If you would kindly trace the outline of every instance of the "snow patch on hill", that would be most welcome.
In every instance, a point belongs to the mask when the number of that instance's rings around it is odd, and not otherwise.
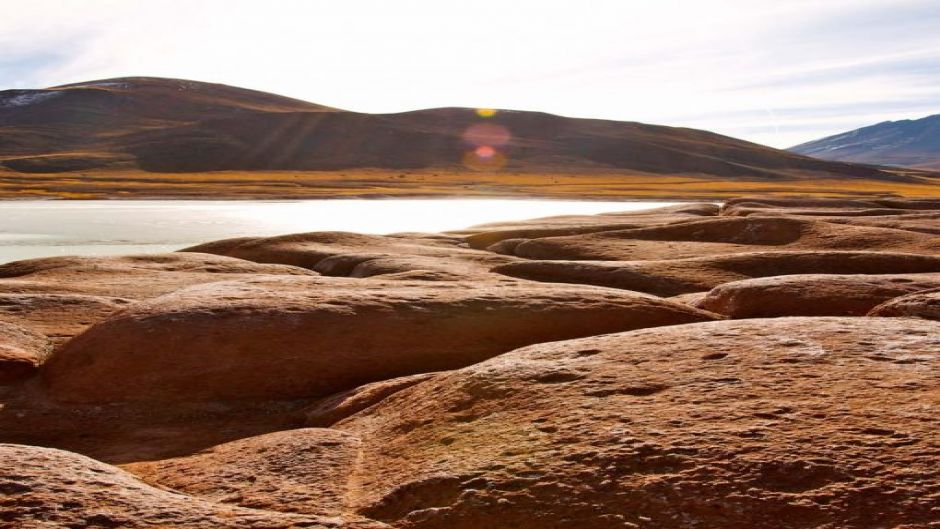
[[[35,104],[61,95],[61,93],[54,91],[11,91],[13,94],[0,94],[0,107],[8,108],[23,107]]]

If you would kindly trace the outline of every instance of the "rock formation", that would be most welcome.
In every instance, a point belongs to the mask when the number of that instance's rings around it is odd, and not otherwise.
[[[872,309],[868,314],[872,316],[913,317],[922,318],[940,321],[940,290],[930,290],[898,297],[887,301]]]
[[[933,528],[940,519],[937,396],[940,385],[940,201],[892,199],[789,199],[750,197],[714,204],[690,204],[640,212],[558,217],[472,227],[445,234],[364,235],[332,232],[215,241],[177,253],[145,256],[38,259],[0,265],[0,444],[0,528],[88,527],[441,529],[752,528],[820,529]]]

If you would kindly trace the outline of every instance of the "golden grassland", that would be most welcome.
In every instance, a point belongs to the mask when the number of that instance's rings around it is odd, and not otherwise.
[[[0,171],[0,199],[136,199],[159,198],[195,199],[304,199],[327,198],[484,197],[579,199],[719,199],[752,194],[846,197],[882,195],[904,197],[940,197],[940,173],[908,173],[911,181],[897,182],[870,179],[824,178],[809,174],[804,178],[774,179],[719,179],[709,176],[630,173],[593,174],[501,172],[479,172],[451,170],[395,171],[383,170],[317,171],[306,172],[286,171],[259,172],[231,171],[193,173],[153,173],[134,170],[121,170],[33,174]]]

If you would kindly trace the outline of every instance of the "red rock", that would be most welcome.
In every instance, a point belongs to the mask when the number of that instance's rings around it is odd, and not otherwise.
[[[40,364],[44,361],[51,351],[51,344],[45,336],[30,330],[14,324],[0,321],[0,384],[6,384],[27,378],[34,374]]]
[[[718,205],[707,203],[692,203],[640,211],[591,215],[574,215],[550,217],[523,221],[485,224],[453,232],[465,236],[468,244],[473,248],[493,250],[493,245],[509,239],[521,240],[545,237],[580,235],[592,233],[676,224],[697,220],[718,214],[719,209]]]
[[[899,297],[889,300],[874,308],[869,312],[869,316],[900,317],[914,317],[940,321],[940,288]]]
[[[360,440],[354,436],[337,430],[311,428],[282,431],[223,444],[189,456],[149,463],[130,464],[126,468],[149,483],[215,502],[257,509],[347,519],[347,479],[357,462]]]
[[[794,252],[753,252],[695,258],[648,261],[525,261],[495,267],[492,271],[523,279],[556,283],[577,283],[633,290],[663,296],[672,296],[709,290],[725,283],[752,278],[796,274],[882,274],[899,273],[903,274],[940,272],[940,257],[889,252],[807,251]]]
[[[388,526],[370,521],[345,522],[339,519],[244,508],[215,503],[168,490],[150,487],[124,471],[77,454],[59,450],[29,446],[0,444],[0,459],[5,463],[0,469],[0,528],[15,529],[65,528],[69,527],[147,529],[170,528],[205,529],[342,529],[380,529]]]
[[[308,409],[305,413],[305,425],[313,427],[329,427],[340,421],[380,402],[392,395],[410,387],[434,378],[439,373],[423,373],[368,384],[324,398]]]
[[[125,307],[134,301],[128,299],[77,294],[39,293],[24,294],[20,293],[0,294],[0,321],[6,321],[32,329],[47,336],[55,343],[61,343],[79,333],[93,323]]]
[[[212,283],[180,290],[162,297],[140,302],[97,324],[61,347],[44,367],[44,378],[55,397],[68,401],[266,399],[325,396],[366,383],[407,375],[451,369],[468,365],[528,344],[647,327],[710,320],[715,315],[644,294],[580,286],[525,284],[395,282],[269,276],[249,281]]]
[[[862,316],[881,303],[899,296],[933,288],[940,288],[940,274],[831,275],[823,274],[778,276],[737,281],[723,284],[710,291],[698,307],[734,318],[750,318],[792,316]]]
[[[789,318],[716,322],[667,327],[531,346],[419,384],[340,423],[338,427],[362,439],[361,463],[350,477],[356,512],[405,529],[470,529],[496,521],[507,527],[555,529],[715,527],[732,529],[830,527],[928,527],[937,520],[936,484],[940,482],[935,412],[928,403],[935,399],[940,358],[940,324],[913,319],[855,318]]]
[[[940,254],[940,239],[928,234],[899,230],[847,225],[784,217],[719,217],[656,227],[611,231],[583,235],[534,239],[515,244],[512,250],[513,255],[533,259],[578,260],[653,260],[676,259],[757,251],[842,250],[876,250],[930,254]]]
[[[483,251],[466,248],[462,238],[439,235],[404,234],[395,236],[366,235],[346,232],[314,232],[266,238],[224,240],[188,248],[182,252],[202,252],[229,256],[262,263],[279,263],[306,268],[330,276],[364,277],[417,272],[434,275],[433,280],[456,280],[487,275],[492,266],[514,261],[514,259]]]
[[[273,274],[315,276],[313,272],[295,267],[259,264],[243,260],[213,255],[189,253],[172,253],[105,257],[55,257],[18,261],[0,265],[0,288],[6,293],[46,293],[73,294],[140,299],[161,295],[183,287],[204,283],[254,277],[259,274]]]

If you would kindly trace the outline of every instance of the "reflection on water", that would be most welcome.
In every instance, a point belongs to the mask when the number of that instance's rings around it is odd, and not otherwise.
[[[532,218],[546,216],[640,210],[672,204],[663,202],[628,202],[454,199],[384,200],[228,201],[191,201],[169,200],[135,201],[21,201],[0,202],[0,263],[21,259],[60,255],[97,255],[171,251],[207,241],[240,236],[264,236],[311,231],[348,231],[364,233],[431,232],[459,229],[482,223]]]

